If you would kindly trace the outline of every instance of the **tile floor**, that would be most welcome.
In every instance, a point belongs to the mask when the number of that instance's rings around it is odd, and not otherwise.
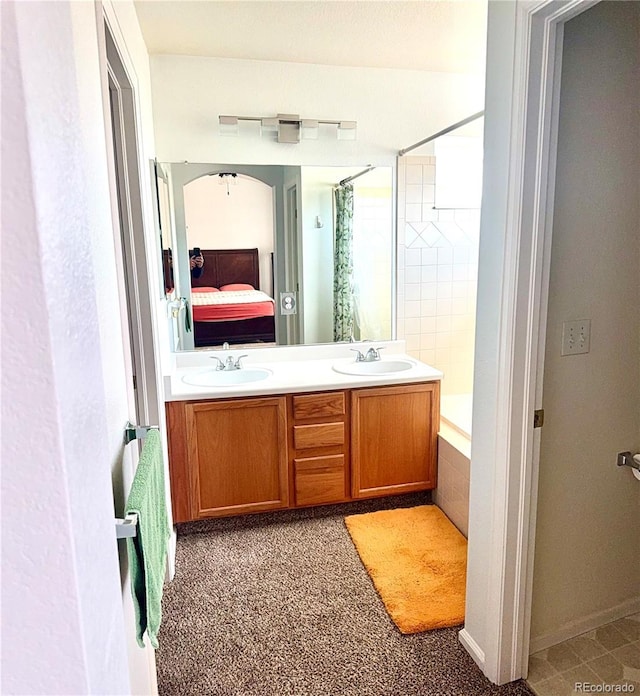
[[[640,613],[608,624],[537,653],[530,657],[528,682],[538,696],[562,696],[588,692],[587,688],[579,686],[582,682],[597,685],[607,684],[614,687],[604,692],[619,693],[635,693],[640,695]],[[616,690],[615,686],[628,684],[624,691],[620,688]]]

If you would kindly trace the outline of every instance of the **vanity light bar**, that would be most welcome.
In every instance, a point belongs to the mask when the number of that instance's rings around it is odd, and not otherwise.
[[[356,140],[357,121],[348,121],[313,119],[302,119],[296,114],[279,114],[275,117],[258,117],[219,115],[219,122],[220,135],[238,135],[238,121],[254,121],[260,124],[261,135],[268,133],[277,133],[277,142],[286,143],[298,143],[302,139],[318,139],[319,125],[332,125],[337,126],[337,139],[342,140]]]

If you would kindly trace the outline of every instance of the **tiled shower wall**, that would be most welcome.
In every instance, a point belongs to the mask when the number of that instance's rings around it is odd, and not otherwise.
[[[406,156],[398,159],[398,337],[405,339],[408,353],[444,372],[443,394],[471,393],[472,388],[480,210],[434,209],[436,158],[432,156],[420,157]]]

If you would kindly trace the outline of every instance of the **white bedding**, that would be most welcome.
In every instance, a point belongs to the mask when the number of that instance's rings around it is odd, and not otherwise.
[[[198,292],[193,292],[191,297],[193,306],[215,305],[238,304],[246,304],[260,302],[275,302],[271,297],[262,291],[254,290],[243,290],[241,291]]]

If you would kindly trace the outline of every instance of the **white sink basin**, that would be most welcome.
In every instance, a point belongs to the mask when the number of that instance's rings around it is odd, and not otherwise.
[[[381,359],[383,360],[368,362],[358,362],[352,361],[340,363],[333,365],[333,370],[342,374],[357,375],[385,375],[392,374],[409,370],[415,367],[415,363],[402,359]]]
[[[182,381],[187,384],[195,386],[212,387],[219,387],[232,386],[260,381],[265,379],[272,375],[272,371],[265,368],[243,368],[238,370],[228,371],[209,369],[203,371],[187,374],[182,377]]]

